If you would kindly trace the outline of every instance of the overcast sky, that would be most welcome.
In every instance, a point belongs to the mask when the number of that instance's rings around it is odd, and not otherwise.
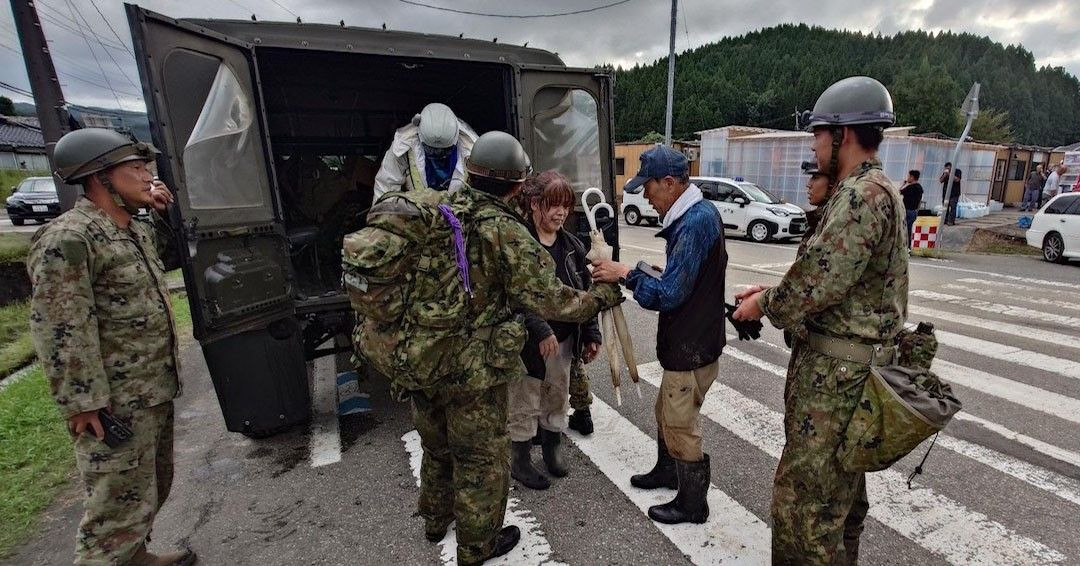
[[[304,21],[377,27],[386,22],[387,28],[490,39],[496,37],[503,43],[523,43],[557,52],[568,65],[587,66],[607,62],[629,66],[665,56],[668,48],[670,3],[664,0],[635,0],[591,13],[540,19],[512,19],[463,15],[406,4],[400,0],[147,0],[139,4],[168,16],[246,19],[254,13],[259,19],[291,21],[300,16]],[[904,29],[947,30],[985,35],[1003,44],[1021,44],[1034,54],[1037,65],[1063,66],[1074,75],[1080,75],[1080,0],[900,0],[878,1],[854,0],[753,2],[746,0],[680,0],[676,46],[678,51],[781,23],[804,23],[826,27],[891,34]],[[115,107],[118,103],[130,110],[144,110],[133,55],[128,51],[131,41],[121,0],[36,0],[68,102]],[[469,11],[523,15],[562,12],[609,4],[617,0],[548,0],[543,2],[516,0],[417,0],[423,3]],[[0,81],[24,89],[29,88],[9,7],[0,11]],[[4,90],[4,94],[18,101],[29,98]],[[102,48],[95,36],[112,47]],[[85,39],[78,31],[92,30]],[[110,83],[116,96],[105,86]]]

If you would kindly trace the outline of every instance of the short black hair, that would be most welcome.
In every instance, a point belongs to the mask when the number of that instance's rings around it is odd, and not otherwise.
[[[505,196],[519,183],[475,175],[469,174],[469,185],[475,189],[499,197]]]
[[[910,170],[909,172],[909,176],[910,176],[917,181],[918,180],[919,180],[921,176],[921,172],[918,170]]]
[[[883,129],[879,126],[870,124],[859,124],[850,126],[854,134],[859,145],[865,150],[876,151],[880,146],[884,137]]]
[[[956,179],[961,179],[962,177],[962,170],[960,169],[955,169],[953,175],[955,180]]]
[[[951,167],[952,165],[952,163],[950,162],[946,162],[944,165],[944,167]]]

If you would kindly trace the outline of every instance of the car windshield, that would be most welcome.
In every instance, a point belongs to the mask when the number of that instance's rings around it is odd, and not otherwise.
[[[40,179],[27,179],[20,185],[17,192],[22,193],[54,193],[56,192],[53,179],[49,178],[42,178]]]
[[[747,195],[755,201],[767,204],[781,204],[780,200],[765,189],[755,184],[746,182],[739,182],[738,185]]]

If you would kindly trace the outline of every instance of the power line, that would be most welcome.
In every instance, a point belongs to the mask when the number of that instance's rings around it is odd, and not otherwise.
[[[73,34],[79,35],[82,27],[72,16],[65,15],[57,9],[45,3],[41,0],[38,0],[35,4],[40,7],[48,9],[53,15],[39,11],[39,17],[44,19]],[[128,47],[121,42],[120,46],[107,41],[103,43],[108,47],[114,49],[128,51]],[[58,17],[65,21],[57,21]]]
[[[437,10],[466,15],[477,16],[503,18],[523,19],[540,18],[548,18],[588,13],[606,9],[630,2],[632,0],[621,0],[596,7],[571,11],[557,13],[521,15],[513,14],[501,14],[477,12],[450,8],[428,4],[413,0],[399,0],[400,2],[411,5]]]
[[[33,98],[33,93],[18,87],[14,86],[0,80],[0,88],[8,90],[12,92]]]
[[[80,32],[90,52],[93,57],[104,80],[109,89],[112,93],[119,108],[123,109],[123,106],[120,101],[119,97],[113,88],[96,54],[93,50],[89,40],[84,33]],[[74,13],[75,11],[71,0],[66,0],[69,9],[72,13],[72,19],[74,19]]]
[[[283,9],[288,12],[295,17],[299,18],[299,15],[295,12],[291,10],[276,0],[270,0],[272,3]]]
[[[124,46],[130,54],[134,57],[134,52],[130,49],[110,23],[94,0],[89,0],[91,4],[105,23],[108,28],[116,38],[120,44]]]
[[[126,73],[110,51],[106,49],[99,35],[95,32],[81,12],[74,4],[69,2],[69,4],[74,10],[76,14],[93,36],[102,48],[102,50],[114,64],[119,72],[130,85],[136,88],[140,88]],[[129,52],[132,57],[134,57],[133,52]]]
[[[62,70],[58,68],[57,72],[59,76],[72,79],[99,87],[103,89],[109,88],[93,79],[70,70]],[[58,53],[50,51],[51,56],[71,62],[78,68],[86,70],[93,71],[82,65],[76,60]],[[0,44],[0,48],[4,49],[22,58],[23,54],[20,50],[13,48],[6,44]],[[127,91],[117,89],[117,93],[141,99],[142,95]]]

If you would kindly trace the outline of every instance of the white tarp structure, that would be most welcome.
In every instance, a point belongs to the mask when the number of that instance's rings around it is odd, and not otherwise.
[[[789,202],[803,205],[807,204],[805,192],[807,177],[801,172],[800,163],[814,159],[810,149],[812,134],[805,132],[730,126],[699,132],[701,139],[701,176],[741,177],[766,188]],[[955,140],[929,138],[909,135],[911,128],[889,128],[879,152],[886,173],[899,187],[910,169],[916,169],[922,172],[921,183],[924,188],[924,207],[931,208],[942,201],[942,186],[938,178],[955,145]],[[961,185],[964,196],[977,203],[988,203],[996,153],[1002,146],[978,143],[965,143],[956,167],[963,171]]]

